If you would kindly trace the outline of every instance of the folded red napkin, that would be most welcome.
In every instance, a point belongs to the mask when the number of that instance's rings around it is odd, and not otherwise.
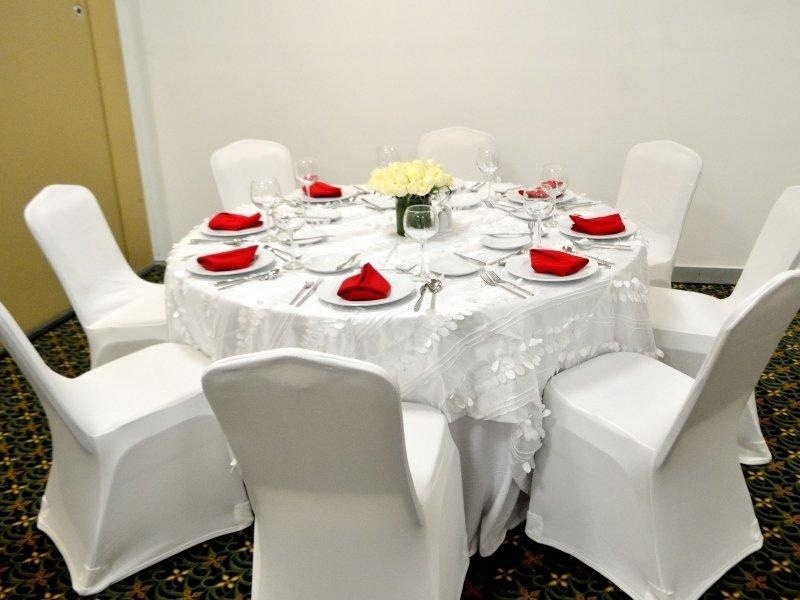
[[[350,301],[377,300],[385,298],[388,296],[391,290],[391,285],[369,262],[362,266],[360,273],[345,279],[342,283],[337,293],[339,297]]]
[[[310,186],[310,192],[308,186],[304,186],[304,191],[309,197],[316,198],[339,198],[342,194],[341,188],[331,185],[321,181],[317,181]]]
[[[537,249],[530,249],[530,255],[531,265],[534,271],[541,273],[547,273],[562,276],[571,275],[582,269],[589,262],[587,258],[555,250]]]
[[[572,230],[578,232],[593,235],[607,235],[625,231],[625,226],[618,212],[613,214],[592,218],[586,218],[575,215],[570,215],[569,218],[573,221]]]
[[[227,271],[245,268],[251,265],[254,261],[258,245],[246,247],[197,257],[197,261],[201,266],[210,271]]]
[[[547,191],[541,187],[535,187],[537,188],[525,189],[521,189],[517,191],[521,195],[527,195],[528,198],[548,198],[549,196]]]
[[[547,180],[543,180],[542,184],[549,186],[558,190],[558,196],[562,195],[565,191],[565,186],[563,181],[552,179]]]
[[[221,230],[236,231],[256,227],[262,225],[261,216],[258,212],[249,216],[225,212],[222,212],[217,214],[208,221],[208,228],[216,230]]]

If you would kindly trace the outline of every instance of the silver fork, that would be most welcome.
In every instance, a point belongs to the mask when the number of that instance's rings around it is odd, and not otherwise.
[[[503,283],[516,289],[529,296],[535,296],[534,292],[531,291],[518,285],[517,284],[502,278],[496,272],[492,270],[487,270],[486,273],[491,278],[498,284]]]
[[[318,278],[304,295],[296,302],[295,306],[299,307],[314,293],[322,282],[322,278]]]
[[[512,294],[521,298],[526,298],[523,294],[518,292],[502,283],[497,282],[492,278],[484,271],[481,275],[481,279],[486,283],[491,286],[498,286]]]
[[[314,286],[315,280],[307,280],[303,286],[289,303],[290,305],[294,305],[294,304],[301,296],[304,292],[310,289]]]

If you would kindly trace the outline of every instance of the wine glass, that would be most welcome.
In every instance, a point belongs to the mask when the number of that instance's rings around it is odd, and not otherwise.
[[[566,191],[568,184],[568,177],[566,167],[560,164],[546,164],[542,167],[540,180],[546,182],[557,189],[556,196],[560,196]]]
[[[393,144],[378,146],[376,154],[376,163],[379,168],[387,167],[393,163],[398,162],[401,160],[399,149]]]
[[[304,267],[297,258],[294,234],[305,225],[305,209],[302,205],[286,202],[282,202],[274,207],[274,215],[275,225],[282,231],[289,233],[289,239],[291,259],[282,266],[286,270],[297,270]]]
[[[405,236],[417,241],[420,245],[420,271],[418,275],[414,277],[414,281],[427,281],[430,277],[427,267],[425,252],[425,245],[426,241],[435,235],[438,229],[438,216],[436,208],[427,204],[408,206],[403,216]]]
[[[487,175],[488,188],[487,189],[487,198],[490,202],[493,198],[492,190],[494,179],[494,174],[500,166],[497,148],[491,147],[479,147],[476,158],[476,162],[478,169]]]
[[[536,247],[541,247],[542,231],[541,224],[542,220],[551,216],[554,211],[554,201],[557,187],[552,185],[547,182],[543,182],[538,186],[531,189],[523,188],[523,208],[530,218],[528,221],[532,245]],[[534,238],[534,221],[536,225],[536,235]]]
[[[282,193],[279,183],[276,178],[270,178],[266,180],[252,180],[250,186],[250,197],[253,204],[263,212],[265,224],[269,230],[272,226],[272,209],[276,202],[282,200]]]
[[[304,157],[295,161],[295,166],[296,178],[301,182],[303,191],[309,199],[311,196],[311,187],[319,178],[319,168],[318,161],[312,157]]]

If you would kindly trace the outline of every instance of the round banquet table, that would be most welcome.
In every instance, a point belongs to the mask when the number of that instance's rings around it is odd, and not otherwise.
[[[477,274],[446,278],[434,312],[428,310],[430,294],[418,313],[412,309],[417,292],[400,301],[373,307],[343,307],[326,303],[314,294],[300,308],[288,304],[305,282],[319,276],[306,271],[284,271],[274,280],[249,282],[220,291],[214,285],[215,278],[200,276],[186,269],[196,263],[195,255],[231,249],[223,244],[191,244],[190,240],[215,238],[202,234],[200,224],[170,251],[165,278],[170,339],[194,346],[214,359],[280,347],[300,347],[369,361],[385,368],[398,382],[403,400],[431,405],[446,415],[461,457],[467,527],[472,550],[488,556],[500,545],[507,529],[520,523],[526,514],[533,459],[544,435],[543,420],[548,413],[541,400],[543,387],[554,374],[605,352],[628,351],[655,356],[656,350],[648,316],[646,243],[638,237],[626,240],[632,250],[595,250],[591,252],[615,264],[579,281],[547,283],[524,281],[495,266],[499,273],[536,293],[525,300],[483,282]],[[420,262],[418,244],[396,235],[394,210],[378,210],[358,201],[338,207],[340,219],[307,227],[329,236],[320,243],[298,247],[303,258],[330,253],[360,253],[359,263],[369,262],[390,278],[412,277],[392,269]],[[453,211],[453,229],[430,240],[426,248],[431,258],[450,256],[454,250],[489,262],[511,251],[483,248],[480,232],[527,231],[527,224],[503,211],[479,204],[471,209]],[[558,249],[569,240],[552,227],[542,245]],[[287,248],[263,233],[253,238]],[[242,206],[239,212],[252,215],[253,207]],[[462,194],[459,205],[474,204]],[[320,277],[343,277],[354,272]],[[589,209],[602,213],[602,205]]]

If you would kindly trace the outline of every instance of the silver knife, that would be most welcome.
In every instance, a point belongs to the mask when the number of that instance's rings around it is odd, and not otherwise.
[[[310,289],[307,291],[305,295],[301,297],[299,301],[294,306],[300,307],[317,289],[321,283],[323,279],[318,278]]]
[[[422,284],[420,288],[420,293],[419,297],[414,306],[414,312],[419,312],[425,293],[427,289],[427,282]]]
[[[457,252],[453,252],[453,254],[463,259],[471,261],[482,266],[486,266],[487,264],[486,262],[476,258]]]

